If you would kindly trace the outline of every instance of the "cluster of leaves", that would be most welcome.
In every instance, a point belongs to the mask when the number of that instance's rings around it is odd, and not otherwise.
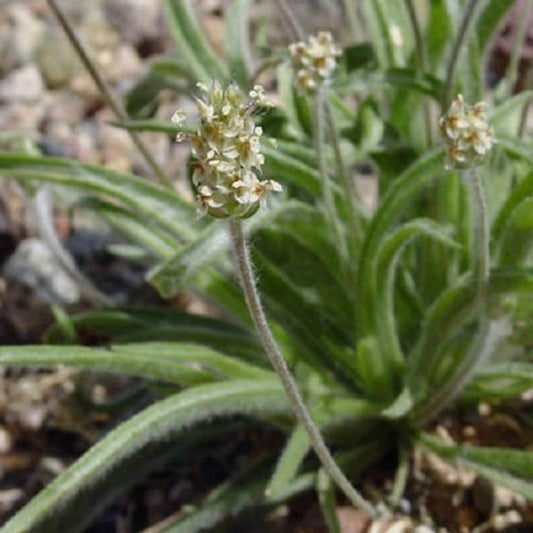
[[[254,70],[248,32],[250,0],[233,0],[229,6],[226,62],[214,55],[195,18],[190,0],[166,0],[167,20],[178,50],[152,64],[150,72],[128,95],[129,120],[120,127],[175,135],[174,126],[151,118],[162,88],[189,95],[198,81],[237,82],[246,90],[266,65],[276,66],[277,86],[283,105],[261,117],[264,134],[277,139],[277,147],[265,146],[265,174],[283,183],[287,195],[253,218],[245,229],[253,239],[253,256],[267,313],[314,417],[347,473],[354,475],[397,445],[418,445],[458,462],[533,499],[533,463],[525,451],[448,445],[423,432],[428,406],[453,382],[472,343],[476,326],[472,248],[472,202],[461,174],[444,168],[445,148],[437,142],[435,113],[452,87],[472,103],[482,99],[490,40],[513,1],[480,2],[469,28],[462,28],[463,12],[444,0],[427,2],[427,23],[417,25],[408,1],[372,0],[360,2],[369,39],[344,48],[335,80],[327,94],[346,165],[362,173],[370,164],[378,179],[378,203],[375,213],[358,204],[356,235],[346,223],[351,205],[336,182],[332,190],[346,252],[340,253],[335,231],[321,204],[321,180],[313,147],[312,112],[308,98],[296,90],[287,54],[265,51],[264,64]],[[82,530],[130,480],[122,474],[134,463],[139,473],[154,467],[155,457],[176,454],[194,437],[181,438],[182,429],[218,417],[241,414],[286,431],[287,443],[278,460],[228,482],[210,495],[203,506],[182,517],[166,531],[201,531],[248,506],[269,506],[317,485],[319,478],[304,430],[294,422],[289,405],[256,337],[228,257],[228,231],[220,222],[195,218],[194,208],[174,191],[141,178],[74,161],[0,152],[0,174],[25,181],[51,183],[83,191],[84,204],[152,256],[148,278],[166,297],[190,287],[224,312],[225,320],[153,309],[127,308],[102,309],[71,318],[73,328],[87,327],[110,334],[114,345],[107,349],[57,345],[0,348],[0,364],[47,367],[58,363],[95,371],[120,372],[174,385],[164,397],[111,431],[8,522],[1,532]],[[458,400],[464,403],[515,398],[532,387],[533,365],[531,357],[533,272],[531,268],[533,172],[533,143],[519,134],[520,113],[533,95],[530,91],[510,97],[511,71],[492,94],[490,119],[499,143],[482,171],[491,217],[490,317],[498,326],[488,361],[464,387]],[[455,43],[451,35],[462,39],[460,68],[449,81],[449,58]],[[61,327],[51,329],[48,341],[60,343]],[[335,153],[327,151],[327,162],[334,168]],[[327,511],[332,498],[320,496]],[[356,111],[347,103],[356,99]]]

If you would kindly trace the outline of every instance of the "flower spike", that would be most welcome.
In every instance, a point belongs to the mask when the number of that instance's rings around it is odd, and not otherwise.
[[[281,185],[273,180],[261,180],[258,176],[264,163],[264,156],[261,151],[262,128],[256,126],[253,117],[254,110],[260,106],[270,105],[261,86],[255,86],[247,99],[236,84],[231,84],[225,90],[215,79],[210,87],[204,83],[198,83],[197,88],[203,94],[195,99],[200,121],[198,131],[188,136],[183,132],[178,133],[176,140],[181,141],[189,137],[192,145],[192,153],[196,160],[193,169],[193,176],[192,180],[196,190],[197,211],[201,214],[206,214],[218,218],[248,218],[256,212],[267,191],[282,191]],[[185,114],[179,109],[173,116],[172,121],[181,127],[185,121]]]

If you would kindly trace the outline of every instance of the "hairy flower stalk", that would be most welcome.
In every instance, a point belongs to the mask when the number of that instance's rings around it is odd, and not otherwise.
[[[309,37],[307,42],[299,42],[289,45],[289,50],[295,75],[295,80],[298,90],[312,97],[314,101],[313,118],[313,130],[315,150],[317,154],[322,185],[322,194],[326,215],[330,226],[334,232],[340,252],[347,257],[347,247],[343,235],[342,227],[338,217],[334,199],[331,179],[329,175],[326,160],[326,148],[325,137],[327,126],[328,103],[326,97],[326,88],[331,83],[333,74],[337,66],[337,58],[341,52],[334,42],[330,32],[323,31],[314,36]],[[353,194],[353,190],[349,185],[347,180],[342,180],[343,188],[351,210],[352,230],[357,232],[357,222],[354,214],[355,204]],[[335,153],[337,164],[343,166],[340,154],[340,147],[336,146]],[[333,142],[339,142],[334,135]]]
[[[452,401],[479,366],[490,354],[491,323],[487,313],[487,297],[490,272],[490,235],[488,215],[482,182],[478,169],[495,143],[493,128],[488,123],[486,117],[486,104],[481,102],[469,107],[460,94],[453,101],[449,110],[439,121],[441,132],[448,145],[447,168],[456,168],[465,170],[471,186],[476,209],[474,228],[473,256],[475,261],[474,272],[476,283],[475,303],[479,313],[478,330],[467,353],[450,379],[431,399],[421,412],[418,420],[422,423],[430,419],[439,411]]]
[[[268,324],[254,278],[252,264],[240,219],[251,217],[257,210],[264,193],[268,190],[280,191],[282,186],[272,180],[259,180],[256,173],[260,171],[264,161],[260,146],[261,131],[254,124],[252,112],[255,107],[266,103],[262,88],[257,85],[250,93],[248,103],[236,85],[231,85],[224,91],[216,81],[210,89],[202,84],[198,85],[205,95],[205,99],[196,99],[201,121],[197,132],[189,136],[195,159],[193,181],[197,194],[197,203],[199,211],[215,217],[230,219],[230,233],[245,299],[261,342],[282,383],[297,418],[307,431],[311,444],[327,472],[354,505],[363,509],[371,515],[376,515],[373,507],[354,489],[333,458],[318,428],[313,421]],[[180,125],[186,120],[183,112],[179,111],[173,117],[174,122]],[[176,138],[179,142],[188,136],[181,131]]]
[[[241,283],[248,307],[253,319],[257,332],[273,366],[281,380],[284,388],[293,408],[295,414],[306,430],[313,448],[327,472],[354,506],[362,509],[371,516],[375,516],[376,512],[371,504],[365,500],[353,486],[340,469],[328,448],[318,428],[314,422],[299,392],[295,381],[280,350],[269,326],[263,309],[259,293],[255,283],[250,256],[240,222],[231,220],[230,225],[232,241],[239,270]]]

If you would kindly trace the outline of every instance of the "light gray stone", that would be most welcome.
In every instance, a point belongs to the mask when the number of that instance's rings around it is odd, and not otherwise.
[[[80,292],[77,285],[64,271],[53,254],[41,239],[32,238],[21,241],[15,252],[6,262],[3,269],[3,273],[7,280],[20,283],[32,289],[39,300],[51,304],[73,304],[80,300]]]
[[[36,102],[44,97],[44,83],[41,74],[35,65],[32,64],[15,70],[0,82],[0,102],[5,103],[29,103]]]

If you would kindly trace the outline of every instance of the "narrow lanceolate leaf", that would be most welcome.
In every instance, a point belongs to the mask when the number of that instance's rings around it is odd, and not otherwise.
[[[225,518],[237,516],[247,509],[260,506],[266,508],[280,503],[284,503],[291,498],[311,489],[315,477],[314,473],[303,474],[293,481],[277,498],[265,499],[264,490],[267,474],[264,464],[260,464],[254,468],[246,470],[240,473],[228,482],[214,490],[198,509],[193,510],[164,530],[163,533],[198,533],[210,530]]]
[[[205,316],[179,312],[170,309],[142,307],[125,307],[92,311],[73,317],[72,322],[75,328],[84,328],[97,333],[111,335],[113,343],[125,343],[155,341],[171,341],[206,346],[216,351],[247,360],[256,361],[264,361],[264,353],[258,340],[248,331],[234,324]],[[58,328],[50,328],[47,337],[47,342],[59,342]]]
[[[321,193],[321,181],[320,176],[316,169],[296,158],[283,152],[282,148],[285,144],[281,143],[278,149],[267,145],[263,145],[263,152],[266,158],[265,171],[267,175],[274,176],[284,183],[296,185],[318,197]],[[331,184],[337,205],[343,204],[344,200],[340,188],[335,184]]]
[[[506,123],[509,119],[509,117],[519,113],[524,105],[530,102],[533,98],[533,91],[529,90],[530,91],[524,91],[505,99],[502,103],[488,113],[488,122],[495,127],[497,134],[501,124]]]
[[[1,533],[21,533],[38,532],[40,523],[57,509],[68,505],[69,500],[100,479],[129,456],[150,443],[166,439],[193,425],[205,420],[238,413],[251,415],[268,416],[286,414],[289,409],[281,387],[275,380],[247,380],[205,385],[183,392],[156,403],[130,419],[111,432],[59,476],[4,525]]]
[[[498,137],[498,144],[505,152],[509,157],[523,160],[529,163],[533,163],[533,144],[527,140],[523,140],[513,137],[507,137],[500,135]]]
[[[430,152],[416,162],[411,166],[390,185],[368,229],[359,259],[357,287],[358,300],[357,311],[357,327],[362,337],[372,333],[372,328],[367,311],[376,296],[372,294],[373,287],[366,282],[374,275],[375,258],[388,230],[400,217],[409,205],[415,195],[426,185],[441,174],[444,168],[444,151],[441,147]]]
[[[529,499],[533,499],[533,462],[531,456],[531,452],[507,448],[490,448],[462,445],[449,445],[436,438],[426,434],[421,434],[417,440],[420,445],[444,458],[456,461],[463,466],[469,468],[497,485],[502,485],[519,494]]]
[[[489,399],[517,398],[532,388],[533,384],[533,363],[529,362],[520,362],[504,362],[492,364],[486,368],[479,371],[472,381],[467,386],[464,395],[468,400],[477,400],[481,401]]]
[[[506,226],[510,218],[512,213],[519,204],[533,195],[533,172],[521,180],[518,184],[512,191],[500,209],[494,221],[492,228],[492,237],[496,245],[501,244],[501,240]]]
[[[450,36],[452,32],[452,23],[451,16],[448,9],[448,2],[445,0],[434,0],[428,5],[429,11],[429,20],[424,41],[427,47],[426,56],[428,60],[429,64],[435,72],[441,61],[443,53],[446,47],[450,42]]]
[[[175,295],[194,279],[194,277],[217,261],[221,264],[223,253],[230,250],[229,228],[225,224],[214,222],[209,226],[195,239],[176,253],[164,263],[154,268],[147,276],[148,281],[153,284],[164,297],[171,297]],[[295,203],[288,201],[268,210],[261,211],[245,224],[245,235],[250,235],[257,229],[270,222],[284,212],[293,208]],[[227,260],[222,264],[226,266]]]
[[[290,436],[277,463],[273,474],[265,490],[265,494],[268,499],[276,498],[279,494],[292,480],[295,476],[303,460],[311,447],[307,433],[302,425],[298,424]]]
[[[249,88],[250,81],[253,68],[249,36],[249,16],[250,0],[232,0],[228,9],[226,17],[226,53],[231,77],[234,78],[243,89]]]
[[[502,239],[500,251],[500,265],[506,267],[518,266],[522,264],[527,264],[527,260],[530,252],[533,246],[533,197],[529,197],[521,201],[512,212],[506,225],[506,229]]]
[[[321,194],[321,186],[320,177],[317,171],[294,157],[284,154],[278,149],[266,145],[262,148],[266,158],[266,169],[269,175],[278,176],[285,183],[292,183],[317,196]]]
[[[442,97],[444,85],[442,81],[433,75],[426,73],[422,73],[416,69],[408,68],[388,68],[384,74],[384,79],[394,87],[402,87],[420,92],[428,95],[439,101]]]
[[[192,241],[166,262],[158,266],[148,273],[147,280],[165,297],[172,297],[182,290],[185,286],[202,268],[213,262],[218,256],[229,248],[229,233],[226,226],[215,222],[203,231],[196,240]]]
[[[179,52],[189,68],[196,76],[198,80],[207,82],[214,78],[223,83],[227,81],[227,74],[219,58],[217,58],[206,39],[204,34],[199,26],[190,0],[165,0],[164,4],[167,16],[167,21],[172,36],[176,42]]]
[[[77,161],[57,158],[28,156],[13,154],[0,153],[0,175],[27,181],[40,181],[54,183],[84,189],[89,191],[108,195],[134,210],[142,217],[155,222],[172,233],[184,239],[190,238],[196,234],[191,222],[194,218],[194,208],[175,192],[135,176],[110,170],[102,166],[83,164]]]
[[[164,529],[164,533],[196,533],[209,530],[228,517],[236,517],[248,508],[257,507],[265,501],[264,494],[265,477],[267,469],[264,460],[262,463],[239,473],[230,480],[224,483],[213,491],[205,501],[197,509],[193,509],[183,517],[175,521],[173,525]]]
[[[94,371],[119,373],[172,382],[189,386],[230,378],[262,378],[271,377],[269,372],[238,360],[221,354],[202,346],[180,343],[139,343],[141,344],[118,345],[108,349],[93,348],[77,346],[12,346],[0,347],[0,364],[8,366],[24,366],[49,367],[59,364]]]
[[[317,475],[316,487],[319,501],[324,519],[330,533],[342,533],[337,514],[337,503],[335,495],[335,484],[324,468],[320,468]]]
[[[153,342],[149,343],[136,343],[116,345],[112,347],[112,351],[135,357],[146,354],[151,354],[162,362],[176,363],[206,370],[221,379],[227,378],[236,379],[266,379],[275,377],[273,372],[242,361],[235,357],[227,356],[202,346],[167,342]]]
[[[135,213],[128,209],[120,207],[110,202],[94,197],[86,197],[75,206],[89,209],[99,215],[121,234],[151,252],[157,257],[162,259],[166,259],[172,256],[180,246],[176,239],[166,232],[153,224],[143,223]]]
[[[477,286],[475,280],[469,279],[446,291],[433,305],[428,312],[419,341],[408,358],[409,380],[413,383],[419,381],[419,377],[425,374],[422,368],[428,368],[432,366],[437,358],[441,349],[459,329],[472,317],[476,310],[474,294]],[[495,269],[491,271],[488,290],[490,295],[504,294],[510,292],[531,292],[533,288],[533,269]]]
[[[377,297],[371,311],[376,313],[376,323],[380,331],[379,339],[383,348],[379,353],[387,360],[383,367],[401,369],[404,360],[396,326],[394,307],[394,283],[397,263],[404,247],[414,238],[418,236],[425,236],[450,248],[460,248],[459,244],[450,237],[448,231],[440,225],[429,219],[416,219],[401,226],[389,235],[382,243],[378,252],[375,273],[368,281],[375,284],[373,292]]]

